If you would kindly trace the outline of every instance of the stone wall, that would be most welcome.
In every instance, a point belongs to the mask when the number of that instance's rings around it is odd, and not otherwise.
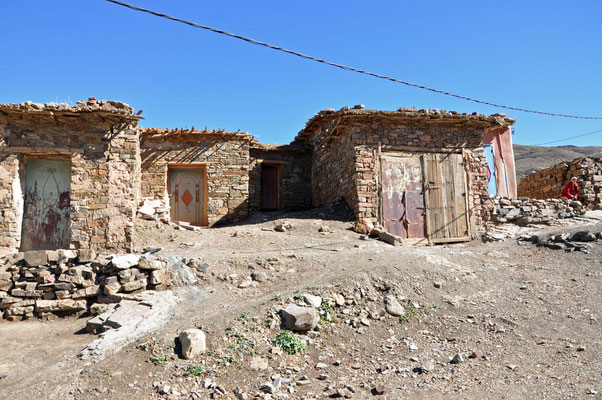
[[[302,210],[312,208],[311,161],[311,149],[307,147],[302,147],[256,144],[252,145],[250,150],[249,183],[249,205],[252,210],[259,210],[261,201],[261,166],[263,162],[278,166],[280,178],[279,187],[279,210]]]
[[[312,142],[313,148],[311,181],[312,179],[312,189],[313,205],[317,207],[328,206],[342,197],[353,210],[358,211],[358,199],[355,187],[356,184],[354,180],[356,151],[351,136],[345,134],[335,137],[329,137],[327,133],[334,125],[328,124],[319,128],[317,133]]]
[[[494,203],[489,193],[487,175],[487,162],[483,147],[477,148],[465,149],[464,153],[466,158],[468,174],[468,183],[469,197],[468,202],[471,214],[471,225],[480,225],[487,221],[491,220],[494,210]]]
[[[569,162],[563,162],[546,169],[536,172],[526,177],[522,178],[518,186],[518,192],[519,196],[543,199],[559,198],[564,187],[571,177],[578,177],[579,193],[578,200],[589,208],[594,208],[602,203],[602,158],[588,157],[582,157]]]
[[[520,198],[504,198],[496,196],[493,200],[495,208],[493,221],[497,223],[504,223],[509,222],[521,225],[538,224],[548,224],[557,219],[571,218],[584,215],[586,211],[585,207],[580,201],[556,198],[552,199],[532,199],[524,197]]]
[[[7,255],[0,257],[0,311],[4,318],[12,320],[33,317],[46,317],[53,314],[66,315],[88,311],[93,315],[101,312],[103,308],[112,303],[119,303],[125,294],[148,289],[160,289],[170,284],[173,271],[169,260],[160,256],[131,254],[123,256],[98,255],[92,250],[58,250],[54,251],[34,251]]]
[[[169,167],[198,165],[206,168],[207,186],[207,219],[209,225],[238,221],[248,216],[249,178],[249,148],[250,136],[245,134],[221,133],[207,131],[183,134],[144,129],[142,134],[141,153],[141,197],[164,201],[165,206],[169,208],[169,201],[167,185]]]
[[[132,115],[132,108],[122,103],[102,101],[98,102],[92,98],[87,102],[81,102],[76,106],[59,105],[52,103],[37,105],[30,103],[0,106],[0,213],[3,217],[0,223],[0,249],[14,251],[20,248],[23,205],[23,191],[27,161],[33,158],[66,160],[71,162],[70,207],[70,247],[96,250],[113,249],[123,251],[131,250],[136,206],[139,200],[139,159],[137,123],[138,118]]]

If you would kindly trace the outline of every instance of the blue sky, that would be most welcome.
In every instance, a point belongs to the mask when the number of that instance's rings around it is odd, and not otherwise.
[[[3,58],[0,62],[0,103],[17,103],[25,100],[71,102],[89,98],[121,100],[144,112],[143,126],[164,127],[190,127],[249,131],[265,143],[288,143],[314,113],[322,109],[364,104],[369,109],[391,110],[408,106],[486,113],[505,112],[516,119],[515,144],[537,144],[602,129],[602,120],[593,121],[546,117],[483,106],[318,64],[237,40],[120,7],[102,0],[20,1],[0,1],[0,40]],[[602,1],[596,0],[572,2],[560,1],[378,1],[370,2],[348,1],[182,1],[129,0],[134,4],[337,62],[421,84],[493,102],[559,113],[602,116]],[[602,145],[602,133],[556,144]]]

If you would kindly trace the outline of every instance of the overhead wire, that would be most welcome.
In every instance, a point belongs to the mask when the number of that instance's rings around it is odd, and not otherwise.
[[[562,139],[546,142],[532,145],[535,146],[542,146],[544,145],[557,143],[572,139],[591,135],[599,133],[602,133],[602,129],[583,134],[573,136]]]
[[[498,108],[542,115],[557,117],[594,120],[601,120],[602,116],[585,116],[548,112],[504,105],[478,99],[426,86],[405,81],[399,79],[349,66],[329,61],[302,53],[277,46],[240,35],[190,21],[175,17],[169,15],[116,0],[105,0],[111,3],[125,7],[134,10],[146,13],[205,30],[235,38],[249,43],[279,51],[324,64],[345,70],[354,72],[390,81],[440,94],[457,98],[463,100],[473,102]]]

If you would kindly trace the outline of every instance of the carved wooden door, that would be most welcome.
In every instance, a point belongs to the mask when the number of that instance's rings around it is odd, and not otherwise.
[[[170,194],[171,216],[172,220],[186,222],[197,225],[203,224],[204,184],[203,180],[204,174],[202,169],[171,169],[170,190]]]

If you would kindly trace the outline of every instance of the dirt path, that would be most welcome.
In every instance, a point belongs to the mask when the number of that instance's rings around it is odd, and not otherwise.
[[[369,398],[377,384],[383,384],[387,391],[380,398],[551,398],[601,398],[587,392],[601,391],[602,369],[599,360],[602,343],[600,324],[602,284],[602,248],[595,243],[588,253],[568,253],[518,244],[514,239],[492,244],[473,243],[427,248],[395,248],[376,241],[360,241],[357,234],[349,231],[349,223],[315,219],[290,219],[295,229],[284,234],[268,230],[274,223],[268,220],[253,226],[231,227],[199,232],[163,232],[140,245],[161,244],[165,253],[199,256],[210,266],[198,284],[208,296],[203,302],[183,302],[173,320],[138,343],[105,360],[88,364],[72,357],[86,341],[85,335],[71,335],[81,321],[0,323],[0,339],[9,364],[23,364],[0,383],[0,390],[15,399],[36,397],[85,399],[100,398],[208,398],[215,388],[203,389],[204,379],[212,379],[233,398],[233,390],[239,386],[250,398],[261,393],[259,386],[277,376],[292,379],[293,384],[283,384],[281,391],[291,398],[325,398],[346,390],[355,398]],[[336,309],[340,321],[321,324],[321,330],[306,337],[308,348],[302,355],[273,354],[270,340],[281,330],[268,324],[276,309],[294,299],[300,292],[311,292],[326,298],[336,292],[348,298],[346,305]],[[210,353],[194,361],[179,359],[171,346],[180,331],[197,326],[206,331]],[[396,295],[408,309],[413,301],[422,309],[405,322],[381,313],[384,294]],[[269,279],[256,287],[238,288],[240,281],[254,271],[264,271]],[[39,330],[48,324],[43,341],[20,332]],[[265,361],[267,369],[255,370],[249,367],[256,356]],[[153,383],[171,386],[171,395],[160,396]],[[189,369],[196,364],[203,368],[203,377],[189,376]],[[168,361],[156,365],[149,361],[151,355],[166,355]],[[323,236],[316,230],[327,223],[334,232]],[[234,331],[248,343],[230,350],[237,343]],[[464,360],[457,365],[448,362],[458,353]],[[476,359],[467,358],[474,351],[484,353]],[[364,316],[369,325],[354,324]],[[328,365],[323,369],[314,368],[319,362]],[[423,369],[433,360],[432,370]],[[59,369],[56,364],[68,359]]]

